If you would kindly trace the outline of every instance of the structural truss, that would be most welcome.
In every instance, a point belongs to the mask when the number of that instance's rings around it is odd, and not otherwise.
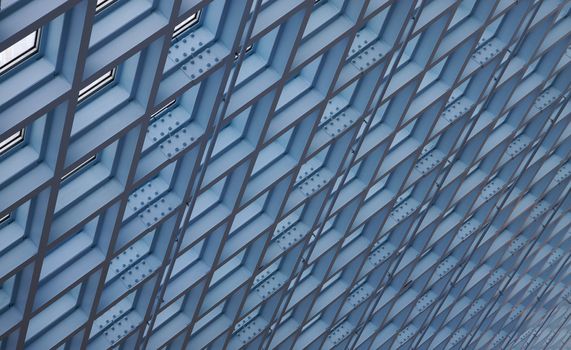
[[[571,0],[1,0],[0,13],[0,349],[300,349],[571,349],[571,103]]]

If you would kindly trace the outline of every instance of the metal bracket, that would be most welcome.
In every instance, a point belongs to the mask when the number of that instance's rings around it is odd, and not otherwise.
[[[536,278],[535,278],[528,289],[525,293],[525,295],[526,297],[532,294],[540,288],[544,283],[542,279],[538,277]]]
[[[528,137],[524,135],[519,135],[521,136],[516,137],[509,145],[506,151],[506,152],[512,159],[520,153],[529,145],[530,141]]]
[[[133,192],[128,198],[128,202],[126,207],[124,216],[124,220],[130,217],[136,213],[144,209],[157,198],[161,195],[168,190],[168,185],[163,181],[158,178],[154,178],[143,185]]]
[[[499,282],[499,281],[503,279],[506,274],[503,270],[499,269],[497,269],[491,274],[487,282],[486,286],[488,289],[492,287]]]
[[[386,260],[393,254],[395,250],[392,246],[386,244],[380,246],[371,252],[369,256],[368,255],[368,260],[372,265],[377,266]]]
[[[410,215],[418,208],[418,204],[414,201],[415,202],[413,205],[413,201],[409,199],[403,202],[398,206],[391,211],[390,216],[398,223],[405,219],[406,218]]]
[[[471,318],[484,309],[484,308],[487,303],[482,299],[477,299],[471,306],[468,312],[468,317]]]
[[[456,330],[452,335],[450,339],[449,346],[449,348],[452,348],[458,344],[466,337],[467,333],[467,331],[463,328]]]
[[[163,142],[160,145],[160,149],[169,159],[173,157],[177,154],[185,149],[200,136],[198,135],[194,135],[190,132],[190,128],[185,127],[178,131],[173,134]]]
[[[134,243],[127,249],[111,260],[106,280],[109,280],[122,273],[126,270],[136,262],[143,256],[148,253],[149,248],[146,244],[141,241],[138,241]]]
[[[533,107],[534,107],[538,110],[541,111],[547,107],[559,97],[560,95],[559,91],[558,91],[554,88],[548,88],[540,94],[534,102]]]
[[[565,289],[562,293],[561,297],[567,301],[567,302],[571,303],[571,287],[567,287],[569,288],[565,288]]]
[[[246,325],[237,333],[237,337],[241,340],[243,344],[245,344],[254,338],[261,333],[264,327],[263,327],[259,324],[258,323],[256,319],[254,319]]]
[[[512,241],[508,249],[508,253],[511,255],[515,254],[516,252],[525,246],[528,240],[524,237],[522,236],[518,236]]]
[[[439,151],[435,150],[426,154],[425,156],[419,159],[415,165],[415,169],[419,172],[424,175],[433,170],[436,166],[440,164],[444,158]]]
[[[235,333],[236,332],[243,328],[244,326],[258,316],[260,309],[260,307],[258,307],[248,314],[238,322],[236,324],[234,328]]]
[[[403,329],[398,335],[396,340],[396,344],[399,346],[403,345],[409,340],[413,337],[417,330],[416,326],[412,325],[409,325]]]
[[[262,283],[256,287],[256,291],[261,298],[265,300],[273,294],[280,288],[283,286],[286,281],[286,279],[282,274],[278,273],[274,273],[273,275],[269,277]]]
[[[415,310],[416,316],[424,311],[436,300],[437,294],[431,291],[426,292],[421,298],[419,298],[415,305],[414,312]]]
[[[293,245],[303,238],[307,232],[303,232],[302,230],[298,228],[296,224],[294,224],[276,239],[276,242],[284,251],[288,249]]]
[[[364,28],[357,32],[351,45],[349,55],[352,56],[359,54],[362,51],[369,45],[377,39],[374,33],[370,29]]]
[[[443,277],[455,267],[457,263],[457,259],[451,256],[443,260],[437,267],[435,272],[439,279]]]
[[[346,109],[346,110],[338,114],[334,117],[326,124],[323,126],[323,130],[330,136],[334,138],[349,127],[355,122],[358,117],[351,109]]]
[[[336,95],[328,101],[323,114],[320,120],[320,125],[326,123],[348,106],[348,101],[342,97],[338,95]]]
[[[376,61],[381,59],[384,55],[380,49],[380,45],[381,46],[379,42],[375,43],[377,44],[371,45],[360,54],[352,59],[351,62],[355,67],[361,71],[363,71],[375,63]]]
[[[177,207],[178,203],[176,203],[172,196],[167,196],[169,197],[164,197],[154,203],[155,204],[150,205],[143,211],[139,214],[139,218],[144,222],[147,227],[149,227],[157,222],[166,215]]]
[[[479,226],[475,219],[471,219],[467,221],[459,228],[458,235],[458,236],[462,242],[463,241],[476,231]]]
[[[296,178],[296,185],[298,186],[305,180],[314,174],[314,172],[322,166],[322,165],[317,159],[313,158],[304,163],[301,167]]]
[[[311,176],[297,186],[297,187],[302,193],[308,197],[319,190],[323,186],[329,182],[331,176],[325,176],[325,172],[321,170],[318,170]]]
[[[359,305],[365,300],[374,292],[374,288],[366,284],[364,284],[358,288],[349,295],[347,299],[348,303],[352,305],[355,308]]]
[[[525,308],[525,306],[523,305],[518,305],[510,315],[508,319],[509,321],[510,322],[511,322],[517,318],[523,311]]]
[[[482,46],[476,51],[472,54],[471,59],[473,60],[482,66],[491,60],[495,57],[501,52],[502,46],[500,41],[494,38]]]
[[[456,120],[468,112],[473,105],[468,99],[463,97],[459,99],[445,109],[441,115],[442,117],[450,123],[454,122]]]
[[[116,320],[120,318],[124,315],[131,309],[132,305],[130,301],[126,299],[123,299],[114,305],[105,312],[94,321],[90,335],[90,338],[94,337],[97,333],[101,332],[111,325],[115,323]]]
[[[272,274],[278,270],[279,264],[279,260],[277,260],[265,269],[260,273],[255,276],[253,285],[255,286],[259,284],[268,277]]]
[[[494,347],[494,348],[498,346],[503,342],[506,337],[507,333],[504,331],[500,331],[500,332],[496,337],[494,341],[492,343],[492,347]]]
[[[126,286],[130,289],[134,287],[148,276],[160,267],[154,264],[153,264],[147,259],[142,259],[141,261],[125,272],[121,275],[121,279]]]
[[[200,54],[202,54],[206,44],[212,42],[214,36],[210,31],[205,28],[200,28],[187,35],[187,36],[170,47],[169,52],[167,57],[169,58],[165,63],[165,72],[188,61],[192,58],[196,58]]]
[[[564,252],[562,249],[558,248],[555,248],[551,253],[547,261],[547,266],[545,266],[545,268],[549,267],[556,263],[557,261],[563,257]]]
[[[115,321],[104,333],[105,337],[111,345],[115,344],[117,342],[137,327],[142,321],[139,315],[135,312],[132,312]]]
[[[342,323],[332,330],[332,331],[328,336],[328,340],[335,345],[339,344],[342,341],[348,336],[350,335],[353,330],[354,326],[353,328],[347,321]]]
[[[548,203],[544,201],[540,201],[533,207],[528,217],[527,216],[526,224],[528,224],[535,221],[536,220],[542,215],[549,210],[549,205]]]
[[[365,28],[359,31],[356,35],[352,43],[349,54],[350,56],[350,61],[355,67],[361,71],[363,71],[375,63],[375,62],[383,57],[383,53],[381,50],[381,44],[377,39],[373,32]]]
[[[556,183],[560,183],[566,179],[570,174],[571,176],[571,164],[567,163],[566,163],[558,170],[554,178],[554,180]]]
[[[501,180],[497,179],[493,179],[482,189],[480,198],[481,197],[483,201],[486,201],[490,199],[501,190],[502,187]]]
[[[164,113],[154,120],[152,122],[148,127],[146,133],[144,145],[144,149],[164,138],[168,137],[172,132],[178,128],[189,119],[189,115],[181,108],[175,108],[167,113]]]

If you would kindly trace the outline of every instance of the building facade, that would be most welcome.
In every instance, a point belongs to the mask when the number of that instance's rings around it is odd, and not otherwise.
[[[0,5],[0,349],[517,349],[571,349],[571,124],[571,0],[1,0]]]

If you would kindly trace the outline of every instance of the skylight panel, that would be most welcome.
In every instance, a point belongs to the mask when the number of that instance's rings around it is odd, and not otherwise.
[[[166,104],[166,105],[154,113],[150,116],[150,120],[151,122],[158,118],[160,114],[175,104],[176,100],[177,99],[175,99]]]
[[[21,129],[4,140],[0,140],[0,155],[4,154],[5,153],[20,143],[24,140],[24,129]]]
[[[118,0],[97,0],[96,8],[96,12],[99,12],[103,10],[113,3],[117,1]]]
[[[61,178],[62,181],[77,173],[81,170],[85,168],[90,164],[96,159],[96,155],[93,155],[83,162],[74,168],[72,169],[64,175]]]
[[[104,74],[88,85],[84,88],[80,90],[78,100],[80,102],[84,100],[88,97],[92,95],[99,90],[113,81],[115,77],[116,67],[110,71]]]
[[[173,38],[175,38],[193,26],[198,23],[200,16],[201,11],[198,11],[193,13],[179,24],[175,26],[173,36]]]
[[[1,74],[12,68],[31,56],[37,52],[38,52],[39,35],[40,31],[38,30],[31,33],[25,37],[21,40],[17,42],[0,53],[0,74]]]
[[[245,48],[245,52],[244,53],[246,54],[252,50],[253,46],[254,45],[250,45]],[[235,52],[234,60],[238,59],[240,53],[239,52]]]
[[[2,223],[8,220],[9,218],[10,220],[10,213],[9,213],[5,215],[0,217],[0,223]]]

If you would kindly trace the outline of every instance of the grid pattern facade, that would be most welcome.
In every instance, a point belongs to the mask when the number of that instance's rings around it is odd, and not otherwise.
[[[571,47],[571,0],[1,0],[0,11],[0,349],[109,349],[204,349],[567,349],[571,347],[571,162]]]

